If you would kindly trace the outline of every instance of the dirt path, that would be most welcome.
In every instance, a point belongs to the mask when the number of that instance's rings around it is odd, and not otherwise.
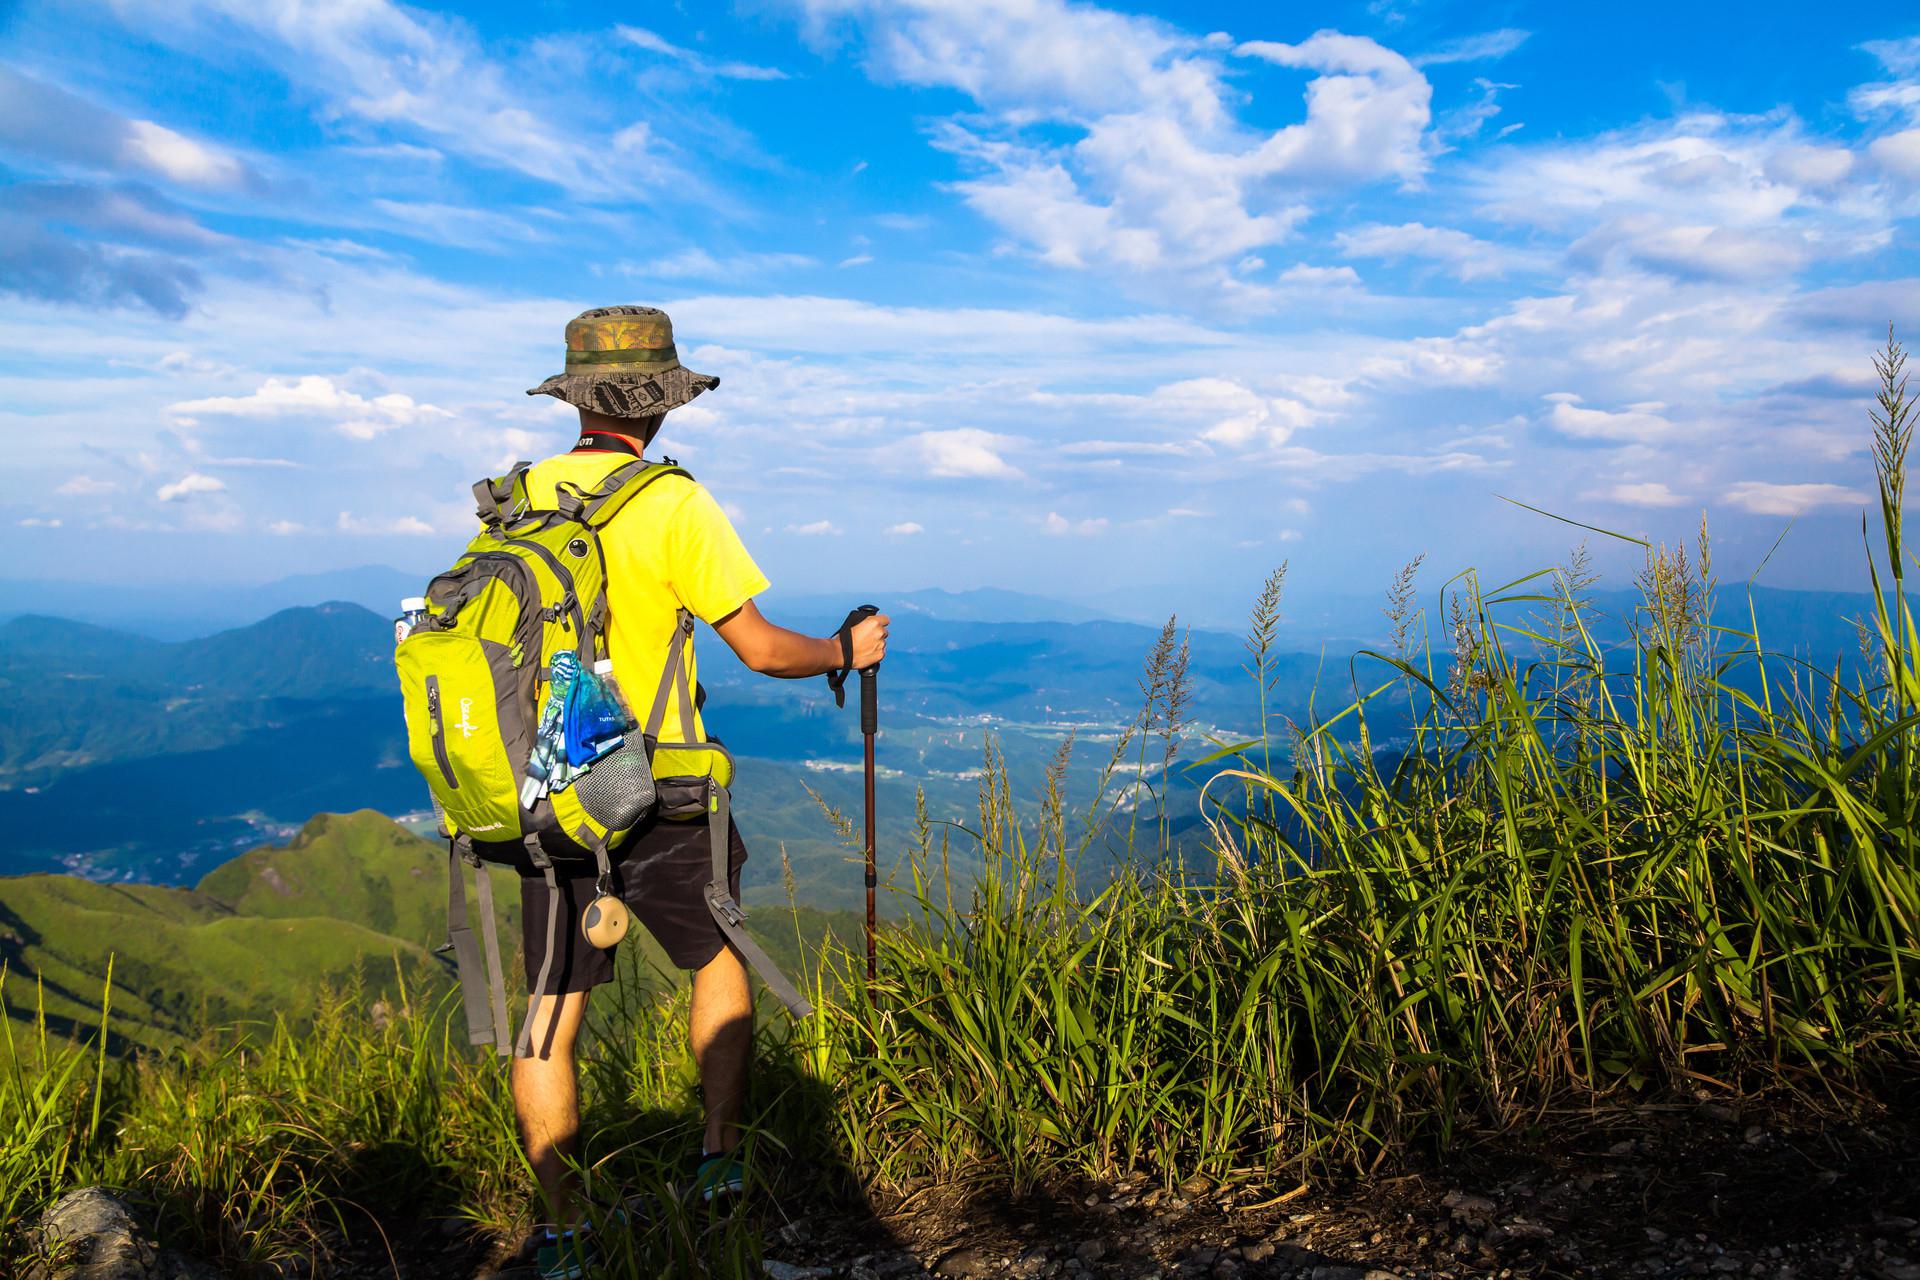
[[[1170,1190],[1141,1181],[1064,1184],[1015,1200],[989,1190],[927,1183],[858,1208],[761,1200],[741,1208],[757,1220],[771,1280],[918,1280],[924,1276],[1112,1278],[1268,1277],[1314,1280],[1440,1280],[1473,1277],[1771,1277],[1780,1280],[1920,1280],[1920,1106],[1851,1123],[1704,1101],[1545,1117],[1532,1133],[1462,1144],[1454,1156],[1397,1172],[1325,1187],[1219,1188],[1196,1182]],[[503,1246],[450,1223],[386,1236],[397,1248],[341,1258],[337,1275],[472,1278],[500,1275]]]
[[[1554,1136],[1479,1146],[1434,1167],[1323,1190],[1224,1193],[1196,1184],[1170,1192],[1138,1183],[1063,1187],[1018,1202],[936,1186],[917,1189],[863,1221],[811,1217],[769,1232],[766,1250],[773,1276],[883,1280],[916,1276],[1298,1277],[1322,1280],[1488,1276],[1760,1276],[1802,1279],[1920,1280],[1920,1133],[1905,1119],[1841,1126],[1708,1104],[1633,1109],[1608,1115],[1550,1118]]]

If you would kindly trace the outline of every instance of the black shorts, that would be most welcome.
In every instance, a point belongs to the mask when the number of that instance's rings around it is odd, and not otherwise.
[[[700,969],[717,956],[726,942],[706,905],[705,890],[712,877],[712,850],[709,824],[704,820],[655,822],[619,849],[613,863],[615,892],[654,936],[675,966],[688,970]],[[557,881],[560,897],[555,954],[544,994],[584,991],[613,979],[615,948],[595,948],[581,933],[580,916],[595,896],[596,874],[590,870],[578,876],[562,875]],[[548,890],[543,876],[523,867],[521,883],[523,950],[528,990],[532,991],[546,957],[548,926]],[[748,855],[736,824],[730,822],[729,891],[739,900],[741,869]]]

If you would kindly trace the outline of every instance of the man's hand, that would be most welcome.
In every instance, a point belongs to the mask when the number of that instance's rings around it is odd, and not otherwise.
[[[851,628],[850,633],[853,669],[863,670],[879,664],[885,657],[890,618],[884,614],[875,614],[864,619]]]

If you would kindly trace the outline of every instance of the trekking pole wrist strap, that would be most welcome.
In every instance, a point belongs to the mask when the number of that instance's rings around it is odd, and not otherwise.
[[[844,708],[845,702],[845,682],[853,670],[852,631],[855,625],[878,612],[876,605],[861,605],[850,612],[835,633],[841,649],[842,666],[826,673],[828,684],[834,695],[836,707]]]

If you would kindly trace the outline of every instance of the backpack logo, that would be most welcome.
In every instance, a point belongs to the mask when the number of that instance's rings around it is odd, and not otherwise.
[[[460,702],[461,718],[454,726],[462,731],[463,738],[470,739],[477,727],[470,723],[470,714],[472,703],[472,698],[462,698]]]

